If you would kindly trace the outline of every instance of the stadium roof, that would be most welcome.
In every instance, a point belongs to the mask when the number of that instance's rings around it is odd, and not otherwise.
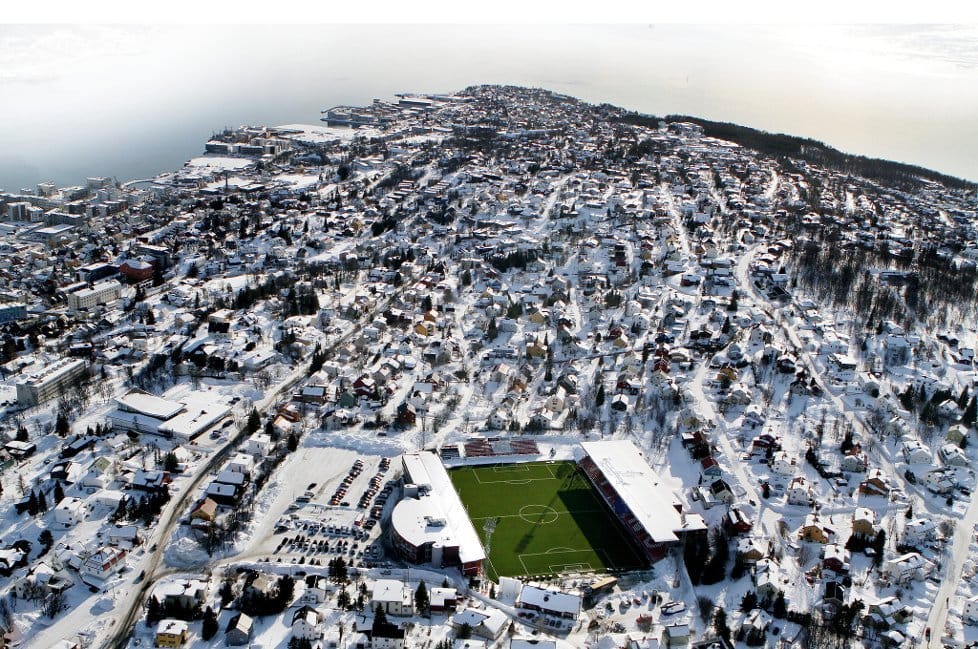
[[[179,413],[185,408],[183,404],[156,396],[135,388],[116,400],[121,409],[155,418],[161,420],[167,420]]]
[[[656,543],[679,541],[675,532],[684,529],[680,513],[672,505],[673,494],[662,484],[661,479],[647,463],[636,446],[629,440],[609,440],[594,442],[583,442],[581,446],[617,493],[619,497]]]
[[[485,560],[486,556],[478,536],[442,462],[434,452],[424,452],[404,455],[404,464],[410,476],[411,483],[429,488],[420,490],[419,498],[404,498],[395,508],[392,515],[392,523],[397,531],[405,540],[418,547],[430,542],[448,547],[458,547],[460,561],[464,564]]]

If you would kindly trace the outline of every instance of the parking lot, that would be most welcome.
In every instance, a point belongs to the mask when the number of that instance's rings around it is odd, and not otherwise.
[[[289,502],[284,502],[284,493],[278,499],[283,508],[267,538],[259,547],[271,555],[269,560],[284,559],[288,555],[289,561],[302,563],[313,562],[325,563],[338,556],[342,556],[348,564],[370,566],[379,565],[384,561],[379,524],[394,501],[389,498],[394,492],[396,480],[390,475],[390,458],[347,456],[349,462],[344,473],[334,462],[332,476],[327,481],[296,484],[292,480]]]

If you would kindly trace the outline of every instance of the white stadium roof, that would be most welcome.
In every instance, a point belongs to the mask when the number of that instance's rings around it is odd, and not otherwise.
[[[675,531],[684,529],[680,513],[672,505],[673,495],[663,484],[657,473],[648,465],[637,447],[629,440],[608,440],[595,442],[584,442],[580,445],[599,469],[624,503],[656,543],[679,541]]]
[[[484,560],[486,556],[478,536],[440,458],[431,451],[404,455],[404,463],[413,484],[424,485],[429,488],[419,498],[406,498],[399,502],[392,513],[392,523],[400,536],[416,547],[432,542],[447,547],[459,547],[459,560],[464,564]]]

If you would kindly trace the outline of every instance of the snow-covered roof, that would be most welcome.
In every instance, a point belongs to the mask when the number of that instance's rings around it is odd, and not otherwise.
[[[122,409],[156,418],[162,420],[167,420],[179,413],[184,407],[181,403],[165,399],[140,390],[132,390],[116,400],[118,404]]]
[[[546,589],[531,585],[525,585],[522,590],[519,599],[522,604],[534,606],[542,610],[551,612],[576,614],[580,612],[582,596],[563,592],[555,589]]]
[[[679,541],[675,531],[683,528],[682,518],[672,504],[672,493],[665,488],[656,472],[648,465],[635,445],[629,440],[609,440],[594,442],[583,442],[581,446],[615,490],[620,498],[656,543]]]
[[[404,455],[404,465],[411,482],[417,485],[428,485],[428,490],[418,498],[406,498],[397,504],[392,515],[392,523],[399,534],[407,541],[416,547],[424,546],[428,542],[450,547],[455,546],[459,547],[459,559],[463,564],[485,560],[486,556],[478,536],[444,466],[436,454],[429,452]]]

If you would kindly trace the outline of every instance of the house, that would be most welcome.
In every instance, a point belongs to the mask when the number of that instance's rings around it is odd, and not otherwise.
[[[868,457],[866,453],[861,451],[857,447],[843,457],[841,463],[841,471],[849,473],[864,473],[868,468]]]
[[[225,631],[225,643],[230,646],[238,646],[250,644],[253,625],[253,619],[245,613],[238,613],[230,619]]]
[[[113,527],[99,532],[98,535],[99,542],[105,542],[109,545],[122,548],[126,550],[131,550],[142,543],[142,540],[139,533],[139,527],[135,525],[117,525]]]
[[[45,561],[40,561],[31,566],[27,574],[22,578],[14,582],[13,587],[15,595],[22,599],[35,599],[40,595],[43,599],[49,595],[64,592],[70,588],[74,583],[69,573],[65,570],[56,570]]]
[[[787,476],[794,475],[798,470],[798,465],[797,458],[788,454],[784,451],[777,451],[773,456],[770,463],[771,470],[778,475]]]
[[[908,440],[903,443],[901,450],[905,461],[909,464],[932,464],[933,458],[929,450],[918,440]]]
[[[91,554],[86,558],[79,571],[83,579],[88,578],[102,581],[119,572],[125,567],[125,559],[127,552],[120,548],[102,547]]]
[[[768,552],[768,543],[766,539],[748,537],[739,540],[737,546],[737,556],[745,563],[750,564],[754,564],[766,556]]]
[[[895,583],[906,583],[923,579],[931,572],[933,565],[918,553],[912,552],[885,561],[882,568],[883,574]]]
[[[253,578],[250,583],[246,586],[245,591],[254,596],[266,598],[272,598],[276,596],[278,592],[278,579],[273,575],[264,573],[260,573]]]
[[[788,504],[794,505],[811,506],[814,501],[811,486],[804,476],[796,476],[791,482],[786,492],[786,499]]]
[[[964,451],[957,445],[949,443],[944,443],[939,450],[939,455],[946,466],[951,466],[966,467],[970,465],[970,461]]]
[[[842,545],[832,543],[824,545],[822,553],[822,568],[840,575],[848,573],[850,568],[850,552]]]
[[[369,631],[371,649],[404,649],[406,631],[394,624],[390,623],[374,624]]]
[[[389,579],[380,579],[374,582],[371,594],[370,608],[375,611],[377,604],[381,605],[388,615],[403,616],[410,616],[414,614],[414,604],[413,593],[405,583],[399,580]]]
[[[216,516],[218,503],[209,497],[205,497],[203,501],[191,512],[190,517],[193,520],[198,520],[208,522],[213,522]]]
[[[857,507],[853,512],[851,520],[852,524],[852,534],[865,538],[869,538],[875,535],[876,531],[876,516],[873,510],[863,507]]]
[[[450,624],[456,631],[466,625],[471,629],[473,635],[492,641],[499,639],[510,624],[509,618],[500,610],[495,608],[483,610],[472,608],[467,608],[453,615]]]
[[[326,600],[327,594],[333,590],[327,578],[321,575],[312,574],[305,577],[305,588],[299,600],[301,604],[306,605],[315,606],[322,603]]]
[[[948,428],[945,438],[947,442],[961,447],[963,441],[968,438],[968,430],[966,427],[959,424],[954,424]]]
[[[434,587],[430,589],[429,602],[429,610],[433,613],[439,613],[454,609],[457,605],[459,600],[457,590],[453,588]]]
[[[749,533],[752,529],[753,525],[749,518],[737,507],[733,505],[724,516],[724,523],[728,530],[735,534],[744,534]]]
[[[769,558],[760,559],[755,565],[754,570],[754,577],[755,589],[759,599],[763,601],[764,599],[772,600],[776,597],[778,593],[783,591],[786,582],[790,584],[790,580],[784,576],[784,572],[779,564],[775,559]]]
[[[322,615],[315,609],[309,606],[301,606],[293,615],[291,623],[292,636],[296,638],[314,641],[322,637]]]
[[[733,491],[729,483],[721,478],[713,481],[709,487],[709,493],[711,501],[715,503],[720,503],[731,504],[735,499]]]
[[[922,477],[924,485],[931,492],[937,494],[949,494],[954,490],[955,482],[951,477],[946,469],[941,468],[927,471]]]
[[[824,583],[823,603],[831,605],[837,608],[842,606],[846,600],[846,591],[842,584],[833,580],[829,580]]]
[[[177,608],[187,610],[200,610],[205,602],[208,586],[207,581],[196,579],[178,579],[161,583],[153,590],[153,596],[166,608]]]
[[[937,535],[937,526],[933,519],[929,518],[916,518],[907,522],[904,526],[902,540],[902,544],[915,547],[934,541]]]
[[[700,460],[700,470],[701,474],[700,479],[700,483],[708,482],[712,479],[719,478],[722,476],[722,471],[716,459],[710,456],[709,456]]]
[[[890,596],[874,601],[867,601],[866,613],[863,617],[862,621],[865,626],[878,629],[889,629],[897,625],[904,625],[913,619],[913,609],[905,605],[895,596]]]
[[[78,524],[84,520],[87,513],[87,509],[83,501],[77,498],[72,497],[70,498],[64,498],[56,507],[54,513],[54,522],[66,529],[70,528]]]
[[[771,615],[762,609],[756,608],[747,614],[741,623],[741,630],[744,634],[746,638],[756,639],[758,638],[763,639],[772,623],[773,619]]]
[[[670,648],[679,647],[686,647],[690,641],[690,632],[689,625],[685,623],[677,623],[665,626],[662,633],[662,642],[665,646]]]
[[[890,489],[887,480],[881,470],[875,469],[869,473],[866,479],[860,483],[858,489],[859,493],[864,495],[889,497]]]
[[[974,624],[978,623],[978,595],[974,595],[965,600],[962,615],[963,619],[970,624]]]
[[[799,538],[805,541],[819,543],[823,544],[828,543],[834,538],[834,531],[820,522],[816,514],[810,514],[805,517],[804,522],[799,530]]]
[[[173,619],[163,619],[158,623],[155,638],[155,645],[158,647],[166,647],[173,648],[182,647],[187,640],[188,632],[188,625],[185,621]]]

